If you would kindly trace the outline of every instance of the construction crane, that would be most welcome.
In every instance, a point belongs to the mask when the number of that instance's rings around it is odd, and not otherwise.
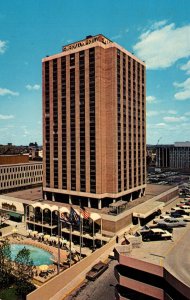
[[[162,137],[160,137],[157,142],[156,147],[158,145]]]

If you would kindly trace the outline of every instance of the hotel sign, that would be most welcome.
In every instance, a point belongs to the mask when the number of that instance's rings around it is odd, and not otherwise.
[[[62,50],[62,51],[66,51],[73,50],[77,48],[92,44],[96,42],[100,42],[106,45],[107,44],[111,42],[110,40],[106,38],[102,35],[97,35],[99,36],[90,37],[84,40],[71,44],[68,45],[63,47]]]

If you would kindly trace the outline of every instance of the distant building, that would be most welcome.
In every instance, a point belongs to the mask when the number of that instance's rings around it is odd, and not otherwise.
[[[10,164],[15,164],[28,163],[29,161],[29,155],[27,154],[25,155],[0,155],[0,167],[1,165]]]
[[[28,188],[37,185],[41,185],[42,183],[42,172],[43,174],[42,166],[42,162],[29,162],[20,161],[19,163],[15,157],[15,162],[9,161],[9,164],[0,164],[0,193],[4,193],[12,191],[19,189]],[[23,158],[21,155],[22,159],[23,159],[24,155]]]
[[[16,146],[11,144],[13,143],[9,143],[6,145],[0,145],[0,155],[20,155],[27,154],[28,152],[28,146]]]
[[[160,168],[181,169],[186,170],[190,170],[190,142],[177,142],[171,145],[163,145],[155,146],[156,148],[156,167]]]
[[[50,199],[70,203],[79,204],[79,198],[86,205],[101,209],[116,200],[127,200],[139,198],[145,193],[146,181],[146,109],[145,98],[146,84],[145,63],[141,61],[122,47],[101,35],[89,36],[83,40],[63,47],[62,52],[43,59],[43,128],[44,172],[43,190],[45,199]]]

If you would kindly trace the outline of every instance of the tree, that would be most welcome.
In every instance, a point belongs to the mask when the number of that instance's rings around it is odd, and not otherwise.
[[[6,241],[1,244],[0,245],[0,286],[4,287],[7,286],[12,282],[13,278],[12,273],[13,267],[11,259],[11,252],[10,245],[8,241]]]
[[[25,298],[26,295],[35,289],[34,285],[31,282],[31,281],[33,277],[33,270],[34,268],[32,259],[30,257],[30,250],[29,250],[24,247],[24,248],[19,251],[15,259],[16,266],[15,275],[17,278],[17,293],[23,297]]]
[[[24,281],[30,281],[33,277],[33,262],[31,258],[30,257],[30,250],[23,247],[18,253],[15,259],[15,263],[17,264],[17,268],[16,269],[15,274],[19,280]]]

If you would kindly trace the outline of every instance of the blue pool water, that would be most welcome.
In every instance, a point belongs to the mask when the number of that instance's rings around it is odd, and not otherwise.
[[[33,246],[25,244],[12,244],[10,245],[11,251],[11,259],[14,260],[18,252],[25,247],[25,248],[30,250],[30,257],[33,261],[33,264],[37,266],[42,265],[47,265],[52,264],[52,262],[51,258],[53,258],[52,254],[40,248]]]

